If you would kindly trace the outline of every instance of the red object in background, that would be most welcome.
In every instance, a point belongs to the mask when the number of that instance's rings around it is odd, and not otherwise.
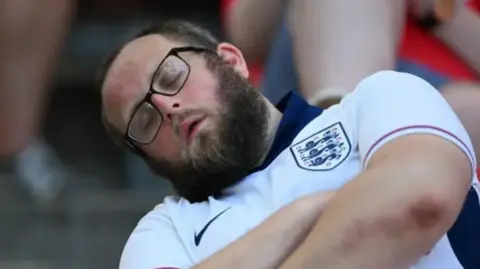
[[[220,10],[221,14],[220,14],[223,25],[225,25],[227,21],[227,17],[228,13],[232,7],[236,0],[221,0],[220,3]]]

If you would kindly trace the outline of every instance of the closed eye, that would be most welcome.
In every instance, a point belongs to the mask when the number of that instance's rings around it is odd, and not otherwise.
[[[162,87],[163,88],[169,89],[171,88],[175,88],[176,85],[175,85],[178,81],[182,74],[182,72],[174,72],[177,74],[170,74],[163,76],[161,81],[160,84]]]

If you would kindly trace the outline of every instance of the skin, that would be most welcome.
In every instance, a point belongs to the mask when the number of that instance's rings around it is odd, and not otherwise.
[[[344,95],[352,91],[363,78],[378,71],[388,69],[394,69],[397,55],[397,47],[403,24],[405,9],[405,1],[389,1],[377,0],[355,1],[348,0],[320,1],[300,0],[302,1],[292,1],[288,13],[289,17],[288,21],[293,44],[293,54],[299,79],[299,89],[309,103],[327,107],[338,102]]]
[[[274,40],[276,29],[283,16],[289,1],[283,0],[266,0],[262,1],[252,0],[236,0],[233,7],[229,10],[228,19],[226,27],[227,33],[236,45],[240,48],[248,62],[264,62],[266,59],[271,46]]]
[[[249,62],[262,62],[266,59],[280,20],[287,18],[289,31],[293,41],[293,54],[299,79],[299,90],[309,103],[320,105],[324,107],[337,103],[340,97],[353,90],[356,84],[365,77],[377,71],[394,68],[396,59],[396,51],[404,20],[406,1],[388,1],[378,0],[356,1],[347,0],[325,1],[297,0],[293,1],[277,0],[258,1],[254,0],[237,0],[229,14],[227,25],[227,34],[244,53]]]
[[[150,83],[150,76],[171,48],[180,45],[158,35],[151,35],[139,39],[126,46],[112,66],[106,79],[103,94],[104,107],[109,118],[119,129],[125,131],[129,120],[135,106],[145,95]],[[215,96],[216,82],[212,75],[208,72],[202,59],[192,54],[182,56],[191,66],[191,72],[189,78],[180,93],[172,97],[167,97],[155,94],[152,100],[155,106],[165,114],[171,115],[163,125],[153,143],[148,146],[142,146],[142,150],[153,158],[163,157],[171,160],[180,160],[182,148],[181,138],[175,131],[173,117],[189,110],[195,110],[206,115],[203,128],[213,128],[212,119],[218,106]],[[249,75],[245,65],[240,64],[237,69],[244,75]],[[157,149],[162,148],[161,154]]]
[[[154,93],[152,103],[163,116],[163,123],[153,142],[147,145],[135,144],[144,154],[147,161],[152,169],[172,182],[178,194],[192,202],[201,201],[221,193],[226,188],[239,181],[263,160],[273,139],[277,125],[281,117],[280,113],[256,90],[247,81],[248,72],[243,57],[238,49],[228,43],[218,44],[217,55],[202,56],[197,53],[185,52],[180,55],[190,67],[190,73],[181,91],[172,97]],[[173,47],[186,46],[157,35],[150,35],[134,40],[125,46],[113,63],[107,74],[103,88],[103,104],[106,117],[121,133],[125,133],[133,111],[146,95],[152,76],[158,65]],[[185,122],[195,118],[203,119],[197,124],[195,136],[185,131]],[[232,147],[228,145],[242,145],[237,147]]]
[[[459,56],[475,71],[480,75],[480,50],[477,45],[480,41],[480,31],[478,31],[480,24],[480,15],[471,9],[465,6],[461,6],[456,9],[454,16],[432,32],[433,34],[442,41],[447,46]]]
[[[36,135],[38,128],[43,116],[45,100],[49,93],[48,87],[56,62],[60,45],[68,27],[74,6],[74,0],[42,0],[38,1],[20,0],[1,0],[0,5],[0,120],[0,157],[9,157],[22,151],[28,144],[31,138]]]

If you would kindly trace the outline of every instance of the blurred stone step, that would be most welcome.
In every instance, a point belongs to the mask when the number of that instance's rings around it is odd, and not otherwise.
[[[162,202],[165,196],[171,193],[171,189],[167,187],[163,189],[151,190],[81,190],[77,192],[73,191],[67,192],[61,197],[50,207],[41,209],[46,212],[58,212],[83,213],[120,212],[138,212],[152,209],[156,205]],[[15,179],[12,175],[9,180],[0,180],[0,212],[29,212],[39,210],[30,202],[25,200],[25,195],[21,193],[23,189],[15,184]]]
[[[115,268],[118,264],[122,249],[131,232],[140,219],[157,204],[162,202],[164,193],[139,191],[113,191],[84,191],[73,193],[52,207],[39,209],[28,203],[20,203],[0,204],[0,261],[44,261],[44,268],[58,269],[67,267],[71,269],[96,268]],[[26,263],[12,263],[16,266],[22,266]]]
[[[54,263],[42,261],[0,261],[0,269],[33,269],[31,268],[40,269],[52,269],[57,268],[54,264]]]

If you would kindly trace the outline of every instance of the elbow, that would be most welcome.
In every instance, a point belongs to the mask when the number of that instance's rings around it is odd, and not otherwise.
[[[425,231],[432,230],[443,229],[445,232],[454,222],[461,210],[468,191],[467,184],[463,184],[463,178],[458,178],[458,172],[456,176],[452,174],[449,179],[447,175],[431,177],[437,181],[432,180],[418,185],[415,190],[412,190],[411,197],[404,205],[405,210],[401,213],[401,217],[407,220],[411,228]]]
[[[467,156],[455,145],[438,136],[420,134],[402,137],[392,141],[390,145],[385,145],[384,150],[395,150],[396,154],[389,155],[380,149],[375,156],[372,156],[371,165],[380,168],[385,166],[385,175],[394,175],[391,187],[397,187],[396,191],[398,200],[389,204],[389,208],[397,208],[396,212],[392,214],[398,220],[404,220],[410,227],[425,230],[441,227],[448,228],[453,223],[460,212],[471,184],[472,176],[472,168]],[[422,150],[407,154],[398,154],[405,146],[422,145]]]
[[[418,184],[415,188],[412,199],[406,205],[408,215],[406,216],[418,229],[426,229],[438,227],[443,227],[447,229],[453,224],[462,208],[471,185],[472,175],[472,170],[467,159],[460,151],[457,159],[449,161],[448,164],[440,165],[425,165],[423,176],[417,177],[417,182],[422,180],[424,184]]]
[[[469,184],[463,179],[468,177],[459,178],[458,174],[456,175],[433,175],[429,173],[424,173],[423,182],[418,184],[405,193],[403,205],[398,205],[399,210],[397,217],[406,221],[405,223],[409,225],[409,228],[425,231],[442,227],[446,231],[454,222],[461,210],[467,194]],[[418,182],[423,179],[419,176],[416,181]]]
[[[407,207],[402,218],[407,220],[408,228],[426,232],[440,229],[446,231],[453,223],[459,211],[453,205],[458,203],[446,195],[435,193],[425,193],[418,198]]]

